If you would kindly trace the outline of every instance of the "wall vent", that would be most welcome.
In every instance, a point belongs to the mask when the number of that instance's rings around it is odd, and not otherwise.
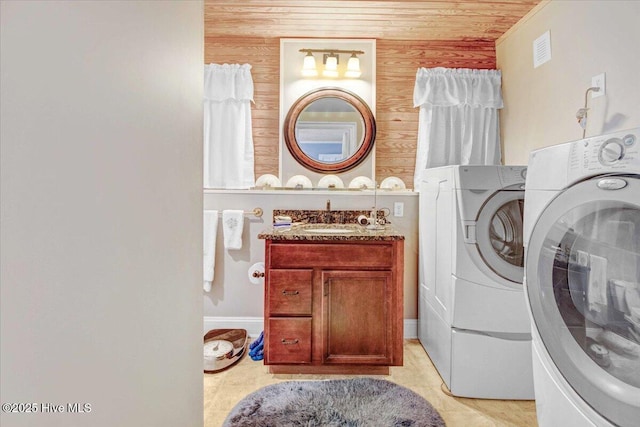
[[[550,34],[549,30],[533,41],[533,60],[534,68],[538,67],[551,59],[551,53]]]

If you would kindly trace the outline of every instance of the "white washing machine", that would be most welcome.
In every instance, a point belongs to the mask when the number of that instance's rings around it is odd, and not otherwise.
[[[524,225],[525,235],[525,295],[532,322],[532,335],[534,382],[538,421],[541,427],[638,426],[640,422],[640,128],[540,149],[531,153],[526,184]]]
[[[524,254],[522,236],[525,166],[446,166],[422,171],[420,190],[420,212],[419,315],[418,334],[421,342],[450,391],[456,396],[503,399],[534,399],[531,362],[531,328],[525,304],[522,285]]]

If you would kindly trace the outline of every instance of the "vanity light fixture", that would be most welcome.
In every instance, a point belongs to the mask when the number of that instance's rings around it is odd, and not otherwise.
[[[305,77],[314,77],[318,75],[315,58],[312,53],[323,53],[323,60],[324,68],[322,74],[325,77],[335,78],[339,76],[338,66],[339,62],[339,54],[343,53],[352,54],[349,58],[344,76],[350,78],[359,78],[361,75],[359,59],[356,55],[362,55],[365,51],[355,50],[325,49],[309,49],[305,48],[298,51],[306,53],[303,63],[302,75]]]

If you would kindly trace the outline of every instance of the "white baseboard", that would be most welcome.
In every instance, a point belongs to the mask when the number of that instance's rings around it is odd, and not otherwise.
[[[219,317],[205,316],[203,319],[204,328],[203,329],[203,334],[213,329],[245,329],[251,338],[258,337],[264,328],[263,317],[248,317],[244,318],[238,317]],[[417,338],[417,329],[418,319],[404,319],[404,339],[413,339]]]
[[[218,317],[204,316],[204,334],[213,329],[245,329],[250,337],[257,338],[264,329],[264,324],[263,317],[248,317],[244,318],[238,317]]]
[[[404,339],[417,339],[418,337],[418,330],[417,332],[418,324],[418,319],[404,319]]]

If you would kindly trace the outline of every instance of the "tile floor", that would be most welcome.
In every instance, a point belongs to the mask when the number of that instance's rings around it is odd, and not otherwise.
[[[435,407],[444,419],[448,427],[524,427],[537,426],[534,401],[515,401],[474,399],[450,397],[441,390],[442,381],[426,353],[418,340],[406,340],[404,347],[404,367],[392,367],[390,376],[378,376],[406,387],[421,395]],[[262,362],[256,362],[245,356],[239,363],[227,370],[214,374],[204,374],[204,427],[219,427],[235,404],[248,394],[264,386],[284,381],[336,378],[348,378],[348,376],[288,375],[270,375]]]

